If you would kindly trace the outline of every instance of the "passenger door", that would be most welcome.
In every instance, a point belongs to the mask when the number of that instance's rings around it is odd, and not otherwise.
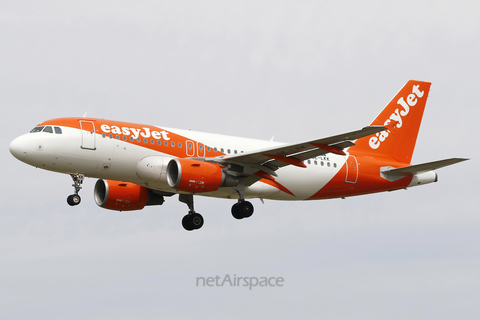
[[[93,122],[92,121],[88,121],[80,120],[80,124],[82,137],[81,146],[82,149],[95,150],[95,126]]]

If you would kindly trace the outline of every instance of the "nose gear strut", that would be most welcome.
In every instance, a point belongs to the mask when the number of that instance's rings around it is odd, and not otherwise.
[[[74,206],[79,204],[81,202],[81,198],[78,193],[82,188],[81,186],[84,180],[84,175],[82,174],[70,174],[72,178],[74,183],[71,185],[75,188],[75,193],[67,197],[67,202],[70,206]]]

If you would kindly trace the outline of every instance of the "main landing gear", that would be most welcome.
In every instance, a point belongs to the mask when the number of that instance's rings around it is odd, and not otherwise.
[[[193,195],[191,194],[180,194],[179,197],[179,201],[180,201],[186,204],[189,208],[189,213],[183,217],[182,222],[182,226],[188,231],[199,229],[203,226],[204,222],[204,219],[202,215],[194,211]]]
[[[247,218],[253,215],[254,209],[253,205],[249,202],[245,200],[245,189],[244,182],[245,181],[241,180],[238,186],[233,189],[238,193],[239,199],[237,203],[232,206],[231,212],[234,218],[239,219]]]
[[[203,226],[204,222],[204,217],[200,214],[195,212],[194,207],[193,194],[179,194],[179,201],[187,204],[189,209],[189,213],[183,217],[182,222],[182,226],[188,231],[199,229]],[[233,205],[231,210],[233,217],[240,220],[241,219],[251,217],[254,211],[254,208],[252,204],[244,199],[245,193],[243,185],[239,188],[235,188],[239,196],[238,202]]]
[[[72,185],[75,189],[75,193],[67,197],[67,203],[71,206],[75,206],[81,203],[81,198],[78,193],[82,188],[81,186],[84,180],[84,175],[82,174],[70,174],[73,180],[74,184]]]
[[[250,202],[243,200],[238,200],[240,201],[236,203],[231,207],[231,212],[234,218],[239,219],[247,218],[251,216],[252,215],[254,211],[254,207],[253,206]]]

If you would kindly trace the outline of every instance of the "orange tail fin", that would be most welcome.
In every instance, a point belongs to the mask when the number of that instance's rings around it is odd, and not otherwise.
[[[382,156],[392,158],[399,162],[410,164],[415,146],[418,133],[422,119],[431,84],[432,83],[410,80],[406,84],[375,119],[371,124],[385,126],[388,130],[378,133],[374,136],[364,138],[357,140],[355,146],[352,146],[349,151],[353,153],[359,152],[364,153],[369,153],[376,156]]]

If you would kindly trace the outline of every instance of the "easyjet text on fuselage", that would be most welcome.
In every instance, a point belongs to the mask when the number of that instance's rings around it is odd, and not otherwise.
[[[103,132],[107,134],[111,133],[114,134],[121,134],[127,136],[132,136],[134,140],[140,137],[140,136],[144,138],[149,138],[151,137],[158,140],[161,139],[166,140],[170,140],[170,137],[168,137],[169,132],[164,131],[166,130],[158,131],[154,130],[152,131],[147,127],[140,128],[122,127],[117,126],[113,125],[111,126],[103,123],[100,127]]]

